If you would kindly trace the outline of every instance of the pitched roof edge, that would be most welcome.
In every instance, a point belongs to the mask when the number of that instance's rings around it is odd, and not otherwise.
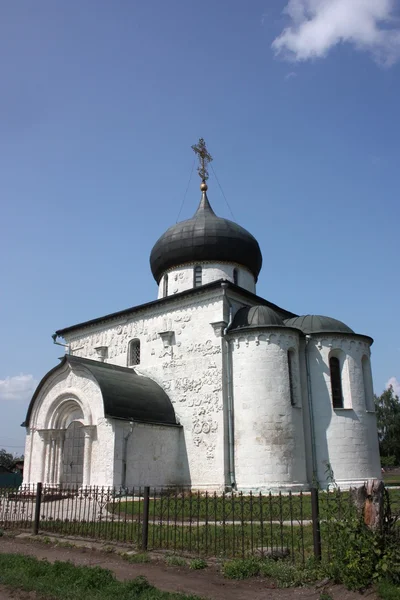
[[[86,328],[111,320],[115,320],[147,309],[156,306],[167,305],[176,301],[195,295],[199,295],[205,292],[220,288],[222,283],[227,284],[228,288],[240,295],[250,299],[286,314],[287,318],[296,317],[296,314],[281,308],[274,304],[224,279],[220,279],[197,288],[191,288],[182,292],[146,303],[116,312],[110,314],[73,325],[56,331],[57,336],[64,337],[64,335],[80,329]]]

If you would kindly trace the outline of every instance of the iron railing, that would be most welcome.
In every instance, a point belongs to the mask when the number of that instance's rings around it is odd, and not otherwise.
[[[349,492],[337,489],[330,491],[293,494],[257,494],[196,492],[182,488],[165,489],[144,487],[125,489],[98,487],[53,487],[39,484],[35,486],[23,486],[17,489],[0,489],[0,527],[7,529],[32,529],[33,533],[82,538],[129,545],[142,550],[161,550],[192,555],[220,557],[245,557],[250,555],[288,557],[291,561],[304,563],[311,556],[330,556],[330,544],[336,521],[345,520],[357,514],[357,509]],[[393,516],[400,514],[400,490],[389,490]]]

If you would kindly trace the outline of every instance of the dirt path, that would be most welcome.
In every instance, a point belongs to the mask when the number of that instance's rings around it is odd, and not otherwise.
[[[193,571],[186,567],[175,567],[167,566],[161,561],[144,564],[133,564],[125,562],[120,556],[83,548],[64,548],[24,539],[4,537],[0,537],[0,553],[17,553],[34,556],[40,559],[70,561],[77,565],[96,565],[112,570],[119,580],[132,579],[139,575],[145,576],[151,584],[165,591],[193,594],[212,600],[319,600],[321,590],[314,587],[290,589],[275,589],[272,581],[260,578],[256,578],[244,581],[227,580],[219,573],[215,567],[210,567],[205,570]],[[346,590],[341,586],[330,586],[324,590],[329,592],[334,600],[360,600],[360,595]],[[8,589],[0,585],[0,600],[4,600],[12,598],[16,600],[33,600],[35,595]],[[376,594],[369,594],[367,600],[377,600]]]

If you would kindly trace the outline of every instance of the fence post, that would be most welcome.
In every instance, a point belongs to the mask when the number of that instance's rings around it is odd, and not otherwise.
[[[36,489],[35,508],[34,522],[33,529],[33,535],[37,535],[39,531],[40,513],[42,494],[42,484],[40,481],[37,485]]]
[[[314,555],[317,560],[321,560],[321,534],[320,530],[319,507],[319,502],[318,491],[314,486],[311,490],[311,501],[312,517],[313,537]]]
[[[147,552],[148,544],[148,537],[149,515],[149,503],[150,489],[149,485],[144,487],[143,506],[143,514],[142,537],[142,550]]]

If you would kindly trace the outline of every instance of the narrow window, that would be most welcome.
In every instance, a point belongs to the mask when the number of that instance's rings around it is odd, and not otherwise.
[[[233,270],[233,283],[236,285],[238,285],[238,271],[235,267]]]
[[[163,295],[164,297],[168,296],[168,274],[166,274],[164,275],[163,286]]]
[[[339,358],[334,356],[329,359],[330,374],[331,382],[332,400],[333,408],[343,408],[343,398],[341,376],[341,367]]]
[[[294,351],[290,349],[287,353],[288,369],[289,380],[290,394],[290,401],[292,406],[296,406],[294,387],[293,373],[294,371]]]
[[[140,341],[139,339],[135,339],[130,341],[128,349],[128,366],[134,366],[140,364]]]
[[[194,271],[194,287],[198,287],[202,285],[202,267],[200,266],[195,266]]]
[[[374,411],[374,403],[373,390],[372,377],[369,358],[365,354],[362,358],[362,369],[364,392],[366,410],[370,411]]]

